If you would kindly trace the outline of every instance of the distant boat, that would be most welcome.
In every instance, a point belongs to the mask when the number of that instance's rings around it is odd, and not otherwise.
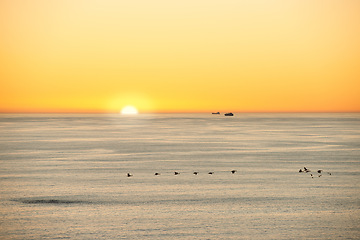
[[[234,116],[234,114],[232,113],[226,113],[223,115],[228,116]]]
[[[211,113],[214,114],[220,114],[220,112],[214,112],[216,113]]]

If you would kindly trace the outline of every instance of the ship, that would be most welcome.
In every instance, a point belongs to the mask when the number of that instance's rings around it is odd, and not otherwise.
[[[230,112],[231,113],[226,113],[223,115],[228,116],[234,116],[234,114]]]
[[[214,112],[211,114],[220,114],[220,112]]]

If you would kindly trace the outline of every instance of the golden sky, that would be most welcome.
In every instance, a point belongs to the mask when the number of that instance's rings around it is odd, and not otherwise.
[[[201,0],[38,0],[0,0],[0,112],[118,112],[126,105],[133,105],[141,112],[203,112],[222,111],[245,112],[335,112],[360,111],[360,0]]]

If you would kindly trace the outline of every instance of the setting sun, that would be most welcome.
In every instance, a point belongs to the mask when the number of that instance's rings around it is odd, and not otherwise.
[[[121,114],[125,114],[127,115],[134,114],[138,114],[138,111],[135,107],[131,106],[126,106],[121,110]]]

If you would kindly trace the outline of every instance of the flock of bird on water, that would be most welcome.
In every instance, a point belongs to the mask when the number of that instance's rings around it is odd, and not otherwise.
[[[304,168],[299,170],[299,173],[310,173],[310,175],[313,179],[315,175],[311,172],[311,170],[305,167]],[[322,176],[323,170],[317,170],[318,175],[316,176],[320,177]],[[127,177],[132,177],[133,175],[134,174],[128,173],[127,172]],[[233,174],[234,174],[238,171],[236,170],[231,170],[230,172]],[[174,175],[178,175],[181,173],[175,170]],[[162,175],[158,172],[155,172],[154,175],[157,176]],[[194,175],[198,175],[200,173],[196,171],[193,172]],[[210,175],[214,174],[213,170],[207,173]],[[331,172],[327,172],[328,175],[332,175]]]
[[[234,174],[238,171],[236,170],[231,170],[230,172],[233,174]],[[131,173],[127,173],[127,177],[132,177],[133,175]],[[159,172],[155,172],[154,175],[158,176],[161,175]],[[177,171],[176,172],[175,170],[174,175],[178,175],[181,173]],[[200,173],[196,171],[193,172],[194,175],[198,175]],[[209,174],[210,175],[214,174],[215,173],[211,171],[207,173]]]
[[[312,173],[311,174],[311,170],[305,167],[304,168],[299,170],[299,173],[310,173],[310,175],[313,179],[315,175]],[[315,171],[319,174],[316,176],[320,177],[322,176],[323,170],[319,170]],[[331,172],[327,172],[328,175],[332,175]]]

